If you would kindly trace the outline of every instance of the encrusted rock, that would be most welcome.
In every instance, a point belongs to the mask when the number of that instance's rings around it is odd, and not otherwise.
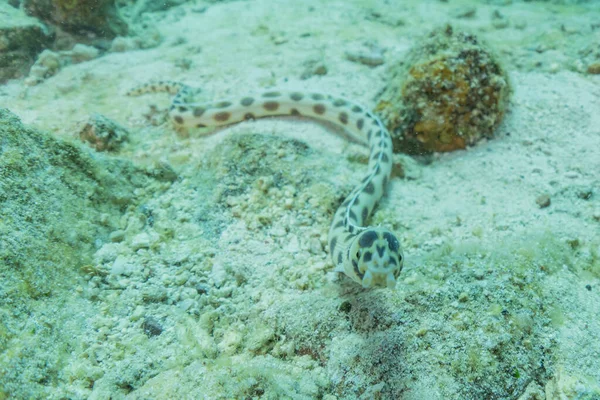
[[[391,67],[390,82],[380,98],[376,109],[389,129],[394,141],[394,150],[414,154],[434,152],[446,152],[464,148],[486,137],[492,137],[505,112],[508,102],[509,88],[507,76],[492,54],[482,46],[474,35],[460,31],[456,31],[448,25],[443,28],[434,31],[419,44],[410,51],[405,63]]]
[[[115,151],[119,149],[123,142],[127,140],[129,133],[127,130],[108,118],[100,114],[92,114],[88,120],[83,125],[79,132],[79,136],[82,141],[87,143],[98,151]]]

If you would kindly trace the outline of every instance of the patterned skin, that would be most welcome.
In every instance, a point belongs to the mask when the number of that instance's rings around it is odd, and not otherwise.
[[[383,194],[391,173],[393,152],[391,137],[379,119],[373,113],[357,104],[343,98],[317,93],[269,91],[253,96],[242,97],[236,100],[225,100],[202,104],[193,102],[193,95],[199,91],[177,82],[163,81],[142,85],[126,93],[132,97],[151,92],[167,92],[175,95],[169,113],[175,125],[180,128],[197,127],[214,127],[232,124],[245,120],[273,116],[302,116],[332,122],[344,128],[354,140],[362,142],[367,138],[370,154],[367,174],[336,211],[329,233],[329,249],[336,271],[342,272],[365,288],[378,287],[394,288],[403,266],[403,254],[398,240],[393,233],[383,228],[365,227],[366,222]]]

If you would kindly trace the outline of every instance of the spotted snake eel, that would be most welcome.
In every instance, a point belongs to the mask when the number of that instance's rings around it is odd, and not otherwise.
[[[379,227],[366,227],[365,224],[383,194],[391,174],[393,149],[390,135],[381,122],[371,111],[344,98],[317,93],[291,92],[272,90],[253,96],[242,97],[236,100],[225,100],[206,103],[195,103],[192,98],[197,90],[177,82],[162,81],[143,85],[128,91],[128,95],[135,96],[152,92],[167,92],[174,95],[169,114],[176,127],[215,127],[228,125],[251,119],[274,116],[300,116],[331,122],[343,128],[353,136],[366,137],[370,151],[367,174],[345,199],[335,214],[328,235],[329,250],[336,272],[342,272],[365,288],[378,287],[394,288],[404,262],[401,246],[395,235],[387,229]]]

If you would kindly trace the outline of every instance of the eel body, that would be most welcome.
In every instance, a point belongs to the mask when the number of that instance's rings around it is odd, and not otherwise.
[[[330,255],[337,271],[342,272],[365,288],[378,287],[394,288],[404,262],[402,249],[396,236],[389,230],[379,227],[370,227],[365,224],[383,195],[391,174],[393,149],[390,135],[378,117],[369,110],[347,99],[320,93],[272,90],[232,100],[223,100],[206,103],[194,103],[193,96],[197,90],[180,83],[171,81],[146,84],[129,91],[128,95],[135,96],[151,92],[167,92],[175,95],[168,114],[177,127],[215,127],[232,124],[246,120],[274,116],[300,116],[331,122],[342,127],[353,137],[368,143],[370,154],[367,174],[345,199],[334,215],[328,237]]]

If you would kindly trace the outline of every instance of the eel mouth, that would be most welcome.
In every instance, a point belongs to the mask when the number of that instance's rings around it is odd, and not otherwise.
[[[384,272],[372,272],[371,270],[367,270],[363,277],[362,282],[363,288],[382,287],[386,287],[392,289],[396,287],[396,279],[392,271]]]

